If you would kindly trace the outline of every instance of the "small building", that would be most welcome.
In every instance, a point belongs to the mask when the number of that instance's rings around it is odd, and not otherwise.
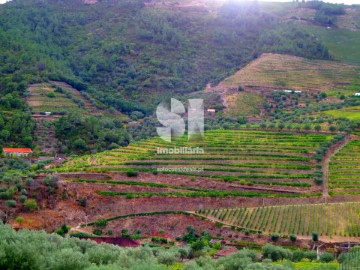
[[[215,113],[217,111],[214,109],[207,109],[207,112],[211,113]]]
[[[281,90],[285,93],[290,93],[301,94],[302,92],[303,91],[293,90]]]
[[[32,154],[32,150],[29,148],[3,148],[4,156],[7,157],[27,157]]]
[[[360,97],[360,93],[355,93],[355,96]]]

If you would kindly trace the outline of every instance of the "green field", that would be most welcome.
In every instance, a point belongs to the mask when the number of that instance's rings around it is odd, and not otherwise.
[[[316,204],[290,205],[270,206],[251,208],[221,209],[208,209],[200,210],[198,213],[212,219],[226,224],[248,229],[255,232],[259,230],[266,233],[278,233],[282,235],[288,235],[292,234],[306,236],[311,236],[313,232],[318,232],[320,236],[326,236],[331,237],[335,236],[348,237],[360,237],[360,203],[356,202],[350,202],[348,203]]]
[[[351,120],[360,120],[360,106],[354,106],[352,107],[348,107],[337,110],[335,110],[325,111],[324,113],[332,116],[337,118],[342,117],[347,118]]]
[[[329,187],[333,194],[341,194],[345,193],[356,194],[360,194],[360,140],[354,140],[347,145],[331,159],[330,165],[329,178]]]

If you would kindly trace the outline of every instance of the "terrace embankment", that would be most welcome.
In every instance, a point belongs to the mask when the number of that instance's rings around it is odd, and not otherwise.
[[[332,157],[337,153],[346,145],[350,142],[351,138],[352,138],[351,135],[346,135],[344,139],[333,145],[329,148],[324,157],[322,162],[323,180],[323,197],[328,198],[329,196],[329,164]]]

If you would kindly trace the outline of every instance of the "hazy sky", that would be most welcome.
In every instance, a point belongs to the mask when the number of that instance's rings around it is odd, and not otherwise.
[[[342,3],[350,5],[351,4],[360,4],[360,0],[328,0],[324,2],[338,3]],[[288,2],[288,0],[259,0],[262,1],[283,2]],[[0,4],[4,3],[10,0],[0,0]],[[240,0],[238,1],[242,1],[244,0]],[[208,0],[210,1],[212,0]]]

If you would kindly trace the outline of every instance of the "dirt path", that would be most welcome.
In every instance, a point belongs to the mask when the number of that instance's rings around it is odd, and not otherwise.
[[[329,164],[331,160],[332,157],[337,153],[346,145],[350,142],[352,138],[351,135],[346,135],[344,139],[329,148],[322,162],[323,182],[323,197],[328,199],[329,195],[328,189],[329,183]]]

